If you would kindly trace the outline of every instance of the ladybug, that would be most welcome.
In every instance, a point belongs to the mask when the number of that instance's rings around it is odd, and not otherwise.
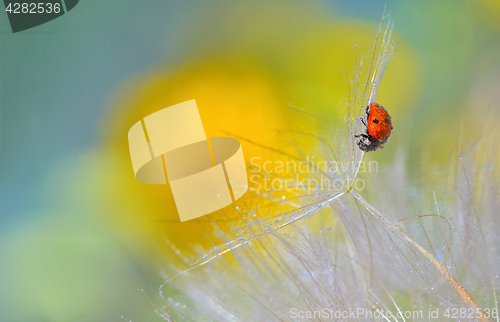
[[[388,141],[393,129],[391,118],[387,111],[383,106],[376,103],[371,103],[366,110],[366,122],[364,118],[360,118],[366,129],[366,133],[355,135],[355,137],[362,137],[357,143],[360,149],[365,152],[375,151],[379,148],[383,148],[385,143]]]

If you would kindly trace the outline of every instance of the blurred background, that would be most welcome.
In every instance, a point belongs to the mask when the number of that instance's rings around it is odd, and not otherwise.
[[[280,128],[302,128],[301,117],[287,109],[288,104],[332,118],[339,118],[338,107],[349,89],[346,74],[352,75],[355,44],[359,53],[366,53],[370,48],[385,5],[394,23],[394,37],[400,44],[381,84],[378,101],[390,111],[396,129],[385,150],[366,156],[383,164],[393,158],[399,148],[407,151],[407,171],[417,187],[422,166],[445,166],[456,149],[458,134],[475,138],[485,119],[500,120],[500,3],[496,0],[459,1],[294,1],[171,1],[89,0],[80,2],[71,12],[39,27],[13,34],[5,13],[0,14],[1,99],[0,122],[0,321],[120,321],[119,314],[135,321],[158,321],[149,303],[139,289],[156,289],[163,282],[159,272],[170,259],[161,252],[166,237],[176,250],[187,251],[196,245],[211,248],[213,241],[203,239],[208,228],[199,223],[180,225],[168,187],[142,185],[134,178],[128,153],[127,130],[139,119],[162,108],[195,98],[208,136],[232,134],[272,146]],[[265,154],[260,148],[242,141],[245,159]],[[206,217],[217,218],[221,212]]]

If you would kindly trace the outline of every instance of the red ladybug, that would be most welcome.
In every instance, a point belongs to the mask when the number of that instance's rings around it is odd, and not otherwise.
[[[362,137],[357,143],[360,149],[365,152],[369,152],[377,150],[379,148],[383,148],[385,143],[388,141],[393,129],[391,118],[386,109],[382,106],[376,103],[371,103],[366,110],[366,123],[364,118],[360,119],[366,127],[366,133],[355,135],[355,137]]]

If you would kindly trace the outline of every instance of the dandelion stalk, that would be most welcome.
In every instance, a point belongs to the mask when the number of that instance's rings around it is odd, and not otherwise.
[[[422,254],[431,261],[462,299],[476,309],[478,309],[482,312],[480,320],[483,321],[488,321],[486,314],[482,308],[467,291],[452,275],[433,255],[417,242],[398,226],[394,224],[390,221],[381,213],[370,204],[353,189],[350,193],[366,207],[374,217],[382,223],[382,224],[401,236],[418,250]]]

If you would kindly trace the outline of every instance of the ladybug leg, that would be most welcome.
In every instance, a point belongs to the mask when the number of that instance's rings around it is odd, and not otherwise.
[[[357,137],[362,137],[366,139],[367,137],[368,139],[368,135],[367,135],[363,133],[362,134],[358,134],[354,136]]]
[[[364,126],[367,127],[367,125],[363,117],[358,118],[359,122],[360,120]]]

